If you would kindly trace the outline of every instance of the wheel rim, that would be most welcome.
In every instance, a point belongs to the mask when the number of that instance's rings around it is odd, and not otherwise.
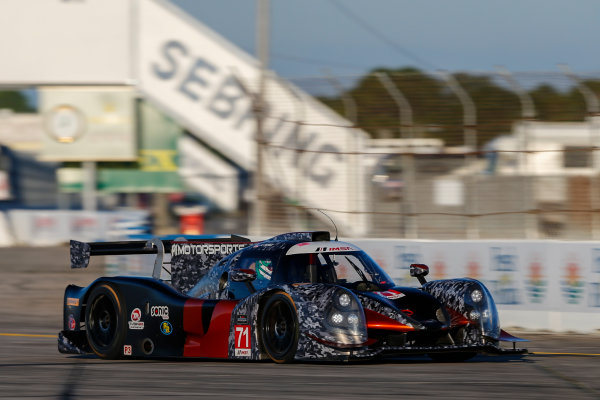
[[[94,301],[91,306],[90,315],[90,319],[88,322],[88,328],[90,332],[91,339],[98,348],[105,348],[110,347],[114,339],[116,331],[117,317],[114,305],[108,297],[104,295],[99,295]]]
[[[267,311],[265,318],[264,332],[266,344],[270,353],[277,358],[281,358],[287,354],[294,344],[295,331],[294,324],[294,311],[287,302],[277,301]]]

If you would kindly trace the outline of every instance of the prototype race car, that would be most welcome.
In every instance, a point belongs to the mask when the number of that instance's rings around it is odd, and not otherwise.
[[[270,359],[279,363],[301,360],[341,361],[391,355],[426,354],[436,360],[466,360],[480,353],[495,354],[525,354],[527,350],[516,348],[515,343],[523,340],[510,335],[500,329],[497,310],[491,294],[481,282],[471,279],[451,279],[426,282],[427,265],[412,264],[409,272],[421,282],[421,288],[400,287],[363,251],[352,244],[330,239],[329,232],[301,232],[284,234],[255,244],[242,237],[193,241],[183,239],[95,243],[71,242],[71,268],[87,267],[90,256],[118,254],[157,254],[152,277],[101,277],[85,288],[69,285],[64,295],[64,327],[58,338],[58,350],[63,353],[93,353],[107,359],[126,357],[187,357],[256,360]],[[501,341],[513,342],[512,348],[499,347]],[[170,280],[160,279],[165,270],[170,274]]]

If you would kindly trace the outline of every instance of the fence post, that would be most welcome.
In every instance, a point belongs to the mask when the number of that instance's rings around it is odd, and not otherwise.
[[[534,120],[536,116],[534,103],[529,95],[518,83],[507,69],[500,66],[496,68],[498,72],[509,84],[520,100],[522,112],[521,115],[521,142],[522,148],[519,154],[520,162],[519,172],[521,173],[522,178],[526,180],[524,187],[523,200],[523,208],[527,213],[525,219],[525,234],[526,238],[533,239],[538,238],[539,234],[537,226],[537,216],[531,213],[535,206],[534,188],[535,188],[534,174],[529,172],[529,157],[528,148],[529,146],[528,139],[530,121]]]
[[[355,132],[357,125],[357,107],[356,102],[343,87],[343,86],[329,71],[325,70],[326,77],[328,81],[341,97],[344,109],[344,115],[353,125],[346,136],[346,148],[350,150],[348,156],[354,158],[354,162],[347,162],[347,172],[349,180],[353,176],[360,176],[359,180],[362,182],[362,175],[357,170],[359,163],[359,152]],[[359,201],[362,197],[359,192],[366,190],[362,184],[356,184],[356,192],[354,196],[348,196],[348,210],[357,212],[360,208]],[[354,223],[358,224],[358,219],[357,214],[353,214]]]
[[[402,211],[406,213],[403,217],[404,222],[404,233],[407,238],[414,239],[418,237],[418,221],[415,185],[415,179],[414,156],[412,150],[402,155],[402,174],[403,180],[401,205]],[[414,138],[413,123],[413,115],[411,105],[387,74],[378,71],[375,75],[397,105],[399,113],[400,134],[402,138],[408,140]]]

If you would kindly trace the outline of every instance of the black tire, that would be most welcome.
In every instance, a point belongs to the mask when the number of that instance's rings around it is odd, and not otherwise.
[[[122,354],[124,342],[126,334],[126,317],[123,312],[125,308],[116,289],[111,284],[103,283],[93,288],[88,298],[86,310],[86,336],[89,344],[93,352],[101,358],[110,359],[119,358]]]
[[[429,353],[428,356],[433,360],[437,362],[463,362],[468,360],[476,356],[478,354],[475,352],[462,352],[458,353]]]
[[[279,292],[269,298],[263,308],[260,319],[260,336],[263,349],[272,360],[277,363],[288,363],[293,361],[297,350],[299,335],[299,326],[296,308],[292,299],[287,293]]]

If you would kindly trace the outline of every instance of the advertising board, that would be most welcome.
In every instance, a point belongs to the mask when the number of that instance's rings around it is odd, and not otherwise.
[[[490,290],[501,314],[501,320],[504,326],[513,326],[536,330],[543,329],[555,331],[595,331],[600,329],[600,244],[593,242],[541,241],[435,241],[348,239],[369,253],[391,276],[398,285],[418,286],[418,281],[409,275],[409,266],[413,263],[424,263],[430,267],[429,280],[467,277],[481,280]]]
[[[129,87],[45,87],[40,89],[40,112],[43,117],[44,134],[42,138],[42,159],[50,161],[132,161],[137,159],[137,147],[135,131],[135,90]]]

